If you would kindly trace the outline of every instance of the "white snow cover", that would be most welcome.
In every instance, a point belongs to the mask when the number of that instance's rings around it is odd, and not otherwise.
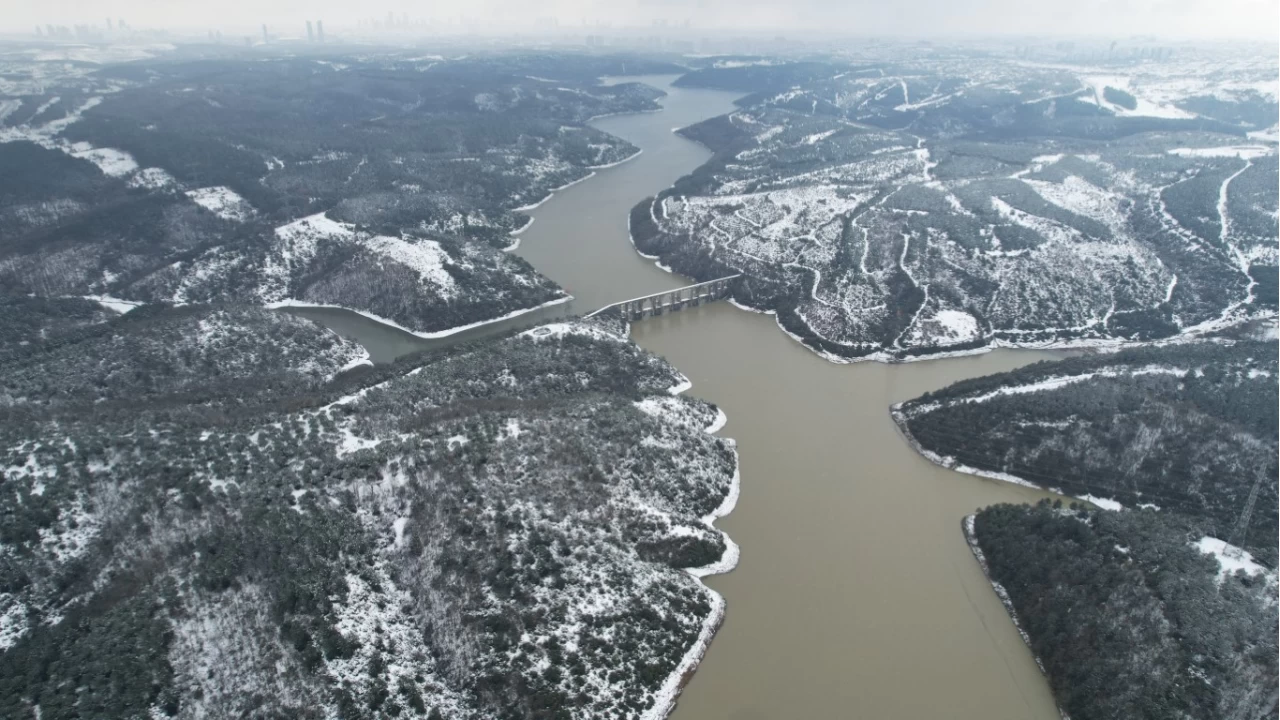
[[[303,217],[274,229],[277,238],[283,240],[297,240],[310,237],[336,237],[348,238],[354,235],[353,229],[348,225],[330,219],[322,212],[309,216]]]
[[[559,322],[545,324],[523,332],[519,336],[538,341],[550,339],[561,339],[570,335],[574,335],[616,342],[625,342],[623,338],[594,325],[578,322]]]
[[[1091,503],[1101,509],[1111,511],[1119,511],[1123,509],[1123,505],[1116,500],[1094,496],[1090,494],[1080,495],[1079,498]]]
[[[1188,371],[1184,369],[1152,365],[1140,368],[1121,368],[1100,370],[1096,372],[1065,376],[1054,376],[1023,385],[1008,385],[980,395],[959,398],[946,403],[938,402],[921,404],[911,409],[911,414],[915,415],[932,412],[947,404],[962,403],[980,403],[999,396],[1023,394],[1052,390],[1097,377],[1107,377],[1138,376],[1155,374],[1180,376],[1185,376]]]
[[[130,154],[116,149],[108,148],[96,148],[71,153],[73,156],[88,160],[100,168],[103,173],[113,177],[123,177],[138,169],[138,165]]]
[[[27,614],[27,608],[25,604],[19,601],[9,593],[0,593],[0,647],[0,651],[6,650],[15,644],[28,631]]]
[[[1254,561],[1252,555],[1244,550],[1219,539],[1210,536],[1206,536],[1191,545],[1197,548],[1201,553],[1213,556],[1219,564],[1218,582],[1220,583],[1228,576],[1242,570],[1249,575],[1265,574],[1272,582],[1276,582],[1274,574],[1269,572],[1266,567]]]
[[[265,307],[272,309],[291,307],[335,308],[354,312],[371,320],[400,330],[418,337],[430,339],[449,336],[470,329],[503,321],[544,308],[571,301],[574,296],[566,295],[532,307],[519,309],[498,317],[434,332],[423,332],[410,329],[391,320],[366,311],[341,306],[307,302],[289,298],[268,303]]]
[[[706,428],[705,431],[710,434],[714,434],[723,428],[727,423],[728,417],[721,409],[717,408],[717,416],[713,423]]]
[[[1259,145],[1232,145],[1230,146],[1204,147],[1191,148],[1185,147],[1169,149],[1169,153],[1184,157],[1235,157],[1248,160],[1266,156],[1276,152],[1274,147]]]
[[[692,387],[692,383],[688,378],[681,375],[682,379],[670,388],[667,391],[672,395],[678,395],[687,391]]]
[[[1140,89],[1131,86],[1131,79],[1127,76],[1098,75],[1082,77],[1081,81],[1093,90],[1093,97],[1081,98],[1093,102],[1119,116],[1142,116],[1179,119],[1195,118],[1195,115],[1171,105],[1156,102],[1143,96]],[[1136,102],[1135,108],[1131,110],[1110,102],[1104,96],[1104,87],[1111,87],[1131,94]]]
[[[371,660],[384,642],[397,648],[396,658],[424,658],[410,663],[387,662],[380,675],[387,687],[396,688],[402,678],[409,679],[421,674],[435,691],[431,700],[444,704],[442,708],[446,716],[458,716],[465,705],[455,692],[437,678],[429,665],[430,649],[424,644],[422,630],[400,610],[409,601],[410,595],[395,584],[385,568],[385,561],[380,561],[373,571],[381,590],[375,592],[364,579],[354,573],[346,576],[348,591],[346,597],[334,606],[338,620],[334,628],[345,637],[359,643],[352,657],[325,660],[326,671],[337,685],[349,683],[362,695],[372,682],[368,672]]]
[[[444,297],[453,297],[458,291],[453,277],[444,269],[445,264],[450,262],[450,257],[436,241],[422,239],[410,243],[404,239],[386,236],[377,236],[370,239],[365,245],[370,249],[417,271],[421,280],[437,289]]]
[[[126,313],[144,304],[140,302],[120,299],[105,295],[88,295],[83,298],[97,302],[109,309],[122,314]]]
[[[184,613],[173,622],[169,658],[175,673],[174,684],[184,689],[183,715],[194,720],[213,720],[231,715],[244,706],[249,695],[261,694],[295,707],[314,707],[320,703],[319,693],[302,680],[302,671],[294,655],[281,645],[277,622],[270,616],[270,601],[258,586],[249,584],[225,592],[214,599],[187,588],[183,594]]]
[[[129,186],[138,188],[155,189],[174,186],[178,183],[170,174],[161,168],[155,167],[149,167],[138,170],[128,181]]]
[[[341,373],[352,369],[356,367],[373,365],[369,352],[362,346],[358,346],[358,352],[352,356],[350,360],[337,371],[330,379]]]
[[[199,205],[209,210],[222,218],[238,222],[243,222],[252,216],[255,212],[251,205],[242,197],[226,186],[212,186],[187,191],[186,195]]]
[[[1061,184],[1036,180],[1022,179],[1047,201],[1077,214],[1099,221],[1119,235],[1125,232],[1126,214],[1122,205],[1124,197],[1117,193],[1100,188],[1077,176],[1067,176]]]
[[[307,216],[275,228],[274,233],[276,241],[263,266],[264,285],[259,291],[262,300],[270,307],[277,307],[282,302],[287,303],[292,302],[284,297],[293,269],[307,264],[314,257],[318,241],[322,239],[341,239],[346,240],[354,238],[355,232],[350,226],[331,220],[323,213]]]
[[[981,334],[977,319],[969,313],[957,310],[945,309],[936,313],[931,319],[945,328],[950,338],[957,342],[973,339]]]

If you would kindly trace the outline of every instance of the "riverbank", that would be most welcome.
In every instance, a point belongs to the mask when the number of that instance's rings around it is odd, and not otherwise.
[[[698,568],[686,568],[685,572],[697,579],[706,594],[711,605],[711,610],[695,643],[691,646],[673,672],[669,675],[655,695],[654,705],[640,716],[642,720],[663,720],[673,712],[681,693],[695,675],[699,665],[724,621],[726,606],[725,598],[704,582],[701,578],[730,572],[737,566],[740,556],[740,549],[722,529],[721,535],[725,543],[725,550],[720,559],[714,563]],[[703,518],[703,522],[713,529],[715,520],[729,515],[735,507],[739,497],[741,482],[740,463],[735,449],[735,469],[728,493],[720,505],[711,513]],[[709,434],[713,434],[723,427],[728,418],[722,410],[718,410],[718,419],[704,430]]]
[[[1046,668],[1039,657],[1035,656],[1030,637],[1023,628],[1008,593],[1002,585],[991,577],[989,566],[974,532],[975,515],[969,514],[962,522],[962,529],[967,543],[974,557],[991,587],[1005,609],[1012,624],[1016,629],[1029,650],[1031,650],[1036,663],[1043,675]],[[1069,720],[1066,714],[1059,708],[1064,720]]]
[[[1114,499],[1096,496],[1089,494],[1074,496],[1067,495],[1061,488],[1047,487],[1010,473],[982,469],[960,463],[953,457],[941,455],[923,446],[910,431],[905,413],[902,412],[903,403],[897,403],[890,408],[890,414],[904,442],[922,457],[940,467],[960,473],[998,481],[1047,492],[1064,497],[1073,499],[1104,510],[1118,511],[1123,509],[1123,505]]]

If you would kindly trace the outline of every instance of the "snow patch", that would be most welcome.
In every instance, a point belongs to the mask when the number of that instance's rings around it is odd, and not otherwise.
[[[88,160],[98,167],[104,174],[114,177],[124,177],[138,169],[138,164],[130,154],[113,148],[97,148],[70,153],[75,157]]]
[[[226,186],[211,186],[187,191],[186,195],[197,204],[224,219],[239,222],[244,222],[255,214],[254,210],[245,199]]]
[[[1210,536],[1205,536],[1191,545],[1202,553],[1213,557],[1219,564],[1218,580],[1219,584],[1229,575],[1242,571],[1249,575],[1255,575],[1262,574],[1268,576],[1274,583],[1275,577],[1266,567],[1256,562],[1250,553],[1226,542]]]

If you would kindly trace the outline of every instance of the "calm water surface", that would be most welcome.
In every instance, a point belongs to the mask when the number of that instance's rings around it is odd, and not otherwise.
[[[964,378],[994,373],[1050,357],[1047,353],[1012,352],[891,366],[871,362],[841,367],[821,359],[780,332],[772,318],[720,303],[634,324],[632,336],[641,345],[668,358],[694,381],[693,394],[721,405],[730,419],[722,434],[738,439],[742,474],[741,497],[734,513],[718,522],[743,549],[738,569],[707,581],[727,599],[727,618],[674,713],[677,720],[811,718],[1026,720],[1059,718],[1046,683],[978,567],[960,534],[962,516],[993,502],[1032,502],[1043,493],[943,470],[918,457],[899,436],[888,414],[889,405]],[[594,124],[643,148],[641,156],[558,193],[538,208],[517,252],[575,295],[577,312],[688,283],[636,255],[627,238],[626,217],[633,203],[668,186],[710,157],[704,148],[673,134],[671,129],[732,110],[733,94],[671,88],[667,77],[644,79],[668,91],[663,112],[604,118]],[[335,329],[362,339],[379,360],[422,346],[418,340],[348,313]],[[319,320],[337,324],[334,313],[310,311]]]

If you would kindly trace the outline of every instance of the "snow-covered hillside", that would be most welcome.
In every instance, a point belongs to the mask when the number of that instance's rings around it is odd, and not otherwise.
[[[1277,252],[1277,146],[1241,137],[1262,125],[1230,124],[1174,107],[1173,81],[1199,66],[1176,65],[1156,83],[1158,65],[1144,63],[1133,77],[1083,74],[1089,69],[986,59],[965,63],[936,59],[871,71],[830,63],[828,72],[782,92],[757,94],[743,110],[681,131],[718,151],[711,163],[632,213],[632,234],[639,250],[682,272],[705,279],[739,271],[749,278],[737,291],[737,301],[761,310],[776,310],[784,328],[832,360],[909,358],[1001,346],[1092,345],[1207,331],[1275,311]],[[1100,99],[1104,88],[1147,92],[1131,110]],[[1257,69],[1234,70],[1255,91],[1248,100],[1275,104],[1275,92],[1256,81]],[[713,84],[716,70],[706,70],[697,80]]]

